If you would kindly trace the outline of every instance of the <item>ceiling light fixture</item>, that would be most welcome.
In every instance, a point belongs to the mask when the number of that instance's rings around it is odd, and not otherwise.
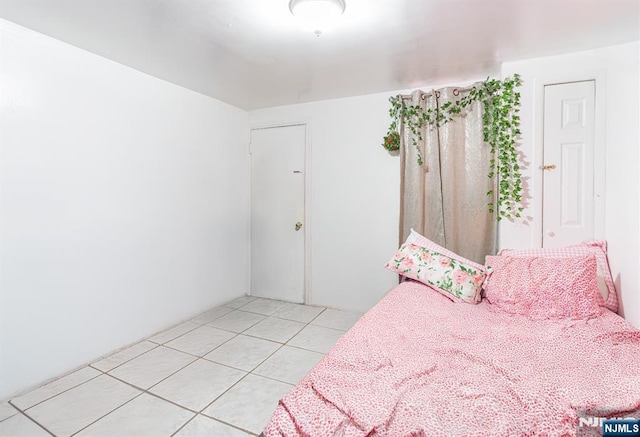
[[[291,12],[301,23],[315,32],[319,36],[325,30],[331,27],[345,11],[346,5],[345,0],[290,0],[289,7]]]

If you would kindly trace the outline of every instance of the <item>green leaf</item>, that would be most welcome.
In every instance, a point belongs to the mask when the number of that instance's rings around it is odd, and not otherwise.
[[[418,105],[407,105],[400,94],[390,98],[391,106],[389,113],[392,120],[383,146],[387,146],[386,138],[399,131],[399,126],[403,126],[411,135],[411,142],[417,150],[418,164],[422,166],[423,162],[418,143],[423,140],[423,128],[433,129],[456,120],[474,102],[480,102],[483,109],[482,119],[483,123],[482,133],[484,142],[488,144],[491,155],[488,178],[499,178],[496,202],[487,204],[490,213],[497,212],[497,220],[519,218],[523,209],[521,205],[522,181],[518,153],[516,149],[518,138],[521,135],[519,109],[521,95],[517,88],[521,86],[521,75],[515,74],[501,80],[488,78],[456,100],[445,102],[435,110],[431,109],[424,110]],[[486,194],[493,195],[493,190]]]

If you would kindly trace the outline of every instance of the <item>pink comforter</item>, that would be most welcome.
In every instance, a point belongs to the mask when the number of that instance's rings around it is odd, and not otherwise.
[[[640,408],[640,332],[618,316],[605,309],[600,317],[584,321],[532,321],[525,317],[503,313],[484,301],[478,305],[454,303],[424,285],[414,282],[406,282],[393,290],[344,335],[322,361],[282,399],[264,432],[266,437],[285,436],[519,436],[523,435],[562,436],[576,435],[580,415],[603,415],[602,410],[614,417],[637,415]]]

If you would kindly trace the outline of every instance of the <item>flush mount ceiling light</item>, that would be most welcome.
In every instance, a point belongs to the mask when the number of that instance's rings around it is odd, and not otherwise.
[[[304,25],[312,30],[319,36],[325,30],[331,27],[339,18],[344,12],[346,5],[345,0],[290,0],[289,7],[292,14]]]

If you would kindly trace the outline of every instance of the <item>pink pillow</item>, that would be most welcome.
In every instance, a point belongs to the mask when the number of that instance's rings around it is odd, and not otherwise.
[[[599,293],[597,285],[597,265],[595,256],[592,254],[584,256],[556,258],[540,257],[486,256],[487,278],[485,289],[487,301],[508,313],[525,315],[532,319],[554,319],[558,318],[581,319],[596,317],[601,311],[596,297]]]
[[[535,248],[513,249],[503,249],[497,255],[518,256],[516,257],[525,256],[550,257],[557,258],[578,256],[591,254],[595,255],[598,266],[598,287],[600,292],[597,296],[598,302],[600,306],[604,306],[617,313],[618,309],[618,303],[616,290],[609,266],[607,256],[606,241],[587,241],[577,245],[555,248]]]
[[[429,240],[412,230],[412,234],[384,267],[406,277],[420,281],[449,298],[457,302],[478,303],[481,298],[480,294],[485,275],[484,266],[472,262],[444,248]]]

